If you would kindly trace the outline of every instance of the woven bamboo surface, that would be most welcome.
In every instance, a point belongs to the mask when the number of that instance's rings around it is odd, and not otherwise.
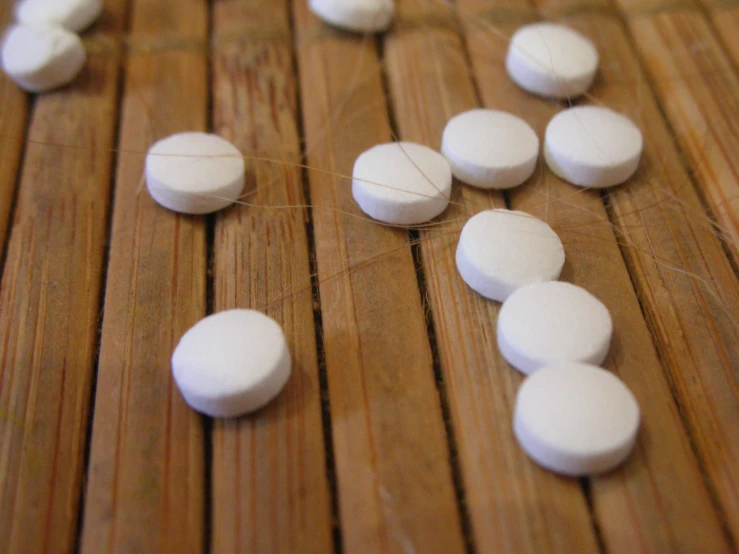
[[[84,37],[90,61],[74,84],[52,93],[30,97],[0,76],[0,553],[324,553],[736,553],[739,533],[739,3],[729,0],[539,0],[397,0],[398,18],[390,32],[376,37],[345,34],[321,24],[299,0],[107,0],[103,18]],[[624,380],[641,402],[643,421],[636,450],[622,469],[592,479],[565,479],[541,469],[525,457],[511,430],[512,409],[522,377],[502,359],[495,340],[498,305],[470,292],[455,270],[454,251],[464,220],[482,209],[507,206],[545,218],[562,237],[568,258],[562,278],[593,291],[613,314],[616,332],[606,366]],[[521,24],[543,18],[563,22],[592,38],[602,58],[596,84],[580,102],[607,106],[629,115],[645,132],[645,153],[639,171],[630,182],[607,192],[574,189],[541,166],[524,186],[504,194],[455,184],[452,206],[433,225],[409,230],[379,225],[362,217],[351,197],[349,176],[356,156],[376,143],[405,139],[438,148],[445,122],[459,112],[481,106],[509,111],[529,121],[540,134],[564,104],[529,96],[512,83],[503,68],[508,39]],[[294,357],[293,375],[279,399],[254,415],[227,422],[202,418],[186,406],[170,377],[169,356],[183,331],[209,313],[236,307],[260,309],[282,323]],[[156,139],[184,130],[210,130],[232,141],[245,153],[248,171],[245,201],[211,217],[180,216],[158,207],[141,187],[145,152]],[[11,9],[2,4],[0,21],[8,22]]]

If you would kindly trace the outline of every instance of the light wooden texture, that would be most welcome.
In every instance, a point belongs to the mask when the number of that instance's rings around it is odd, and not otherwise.
[[[739,35],[739,3],[735,3],[730,9],[715,9],[710,12],[711,20],[716,30],[724,48],[732,60],[734,65],[734,69],[739,69],[739,40],[736,39]],[[735,197],[734,202],[739,202]]]
[[[105,17],[84,39],[93,57],[79,80],[66,89],[34,98],[31,121],[26,121],[27,97],[0,75],[0,240],[10,211],[13,219],[0,288],[0,553],[251,552],[607,553],[736,552],[739,535],[739,279],[707,214],[736,179],[725,175],[739,157],[736,127],[737,0],[537,0],[398,0],[397,24],[378,40],[331,29],[308,14],[306,0],[109,0]],[[459,232],[469,214],[506,204],[547,218],[565,240],[568,258],[563,278],[583,285],[605,301],[615,316],[616,335],[608,365],[638,394],[645,415],[637,451],[619,471],[589,480],[564,479],[542,470],[525,456],[510,431],[513,404],[522,376],[500,358],[494,333],[498,305],[471,292],[457,275],[454,257]],[[601,193],[576,189],[551,176],[542,164],[524,187],[501,195],[455,184],[452,207],[431,227],[408,232],[365,220],[352,199],[350,174],[357,154],[394,134],[437,148],[448,117],[479,104],[520,114],[542,132],[551,115],[565,106],[522,93],[505,74],[503,59],[509,35],[538,14],[579,28],[596,42],[603,62],[591,96],[578,102],[603,103],[631,116],[645,132],[646,152],[639,171],[629,183]],[[170,354],[181,334],[207,312],[239,306],[261,309],[282,322],[296,363],[286,390],[264,410],[236,421],[206,421],[186,406],[171,379]],[[236,142],[249,159],[245,204],[207,217],[180,217],[156,205],[141,186],[145,152],[154,140],[177,131],[210,128]]]
[[[700,0],[700,4],[708,11],[714,13],[712,14],[718,15],[721,11],[726,10],[730,10],[739,7],[739,1],[735,0]]]
[[[603,540],[612,551],[693,552],[699,546],[709,552],[724,552],[727,548],[718,517],[714,511],[692,452],[655,349],[599,193],[573,188],[542,167],[529,184],[513,190],[509,195],[511,208],[529,212],[549,222],[563,240],[568,258],[562,278],[584,287],[603,301],[612,313],[616,331],[607,366],[623,379],[641,402],[643,420],[639,446],[625,467],[592,483],[592,499]],[[507,45],[496,37],[474,31],[469,37],[471,58],[484,104],[520,115],[532,124],[542,137],[547,123],[560,107],[519,90],[507,79],[503,63]],[[577,25],[589,36],[598,28],[613,26],[612,20],[604,17],[580,17]],[[608,50],[601,50],[603,67],[609,65]],[[514,28],[498,26],[508,37]],[[557,9],[550,1],[547,9]]]
[[[426,324],[407,232],[364,220],[352,199],[349,179],[311,171],[309,177],[322,311],[323,335],[330,402],[344,552],[462,552],[463,542],[439,397],[435,384]],[[304,1],[297,0],[293,3],[298,31],[297,40],[308,164],[324,170],[350,175],[355,158],[367,148],[391,139],[374,41],[327,31],[308,12]]]
[[[631,18],[629,24],[637,48],[648,70],[652,82],[680,146],[687,157],[709,205],[715,214],[735,260],[739,260],[739,161],[735,154],[737,147],[736,127],[739,123],[739,79],[731,63],[713,34],[703,14],[695,11],[677,12]]]
[[[89,470],[81,551],[91,554],[106,552],[150,552],[195,553],[203,551],[205,478],[202,422],[199,416],[187,407],[172,381],[169,360],[174,346],[184,332],[206,313],[206,238],[204,218],[180,216],[159,207],[141,187],[145,154],[152,142],[175,132],[206,129],[207,85],[206,57],[202,51],[134,51],[127,62],[110,251]],[[200,0],[155,1],[139,0],[133,8],[131,47],[153,40],[203,40],[206,34],[206,5]]]
[[[0,295],[0,473],[0,534],[3,553],[71,552],[76,544],[78,510],[82,489],[88,413],[96,343],[114,129],[117,117],[116,100],[119,61],[113,56],[92,56],[74,84],[36,99],[28,134],[38,142],[28,143],[21,172],[17,205]],[[112,38],[122,30],[123,1],[108,1],[104,32]],[[18,109],[22,118],[25,102],[16,91],[8,92],[10,103],[2,106],[12,134],[18,126],[9,110]],[[17,160],[17,144],[14,152],[11,146],[3,176]],[[5,145],[18,140],[7,137]]]
[[[542,167],[529,184],[511,191],[510,207],[530,212],[549,222],[565,243],[567,262],[562,278],[585,288],[602,300],[611,312],[616,330],[607,367],[624,380],[640,402],[643,420],[638,448],[624,468],[592,482],[592,499],[603,540],[609,551],[694,552],[699,546],[706,552],[724,552],[728,548],[686,437],[664,373],[656,354],[626,267],[598,192],[577,189],[563,182]],[[498,40],[479,34],[470,38],[470,52],[484,104],[519,114],[532,124],[540,135],[559,106],[524,93],[511,84],[499,86],[506,78],[502,62],[506,46]],[[613,27],[612,21],[602,17],[581,17],[578,26],[591,36],[595,28]],[[609,66],[609,51],[601,50],[603,66]],[[514,29],[503,28],[507,35]]]
[[[638,248],[628,249],[633,275],[644,282],[641,289],[654,331],[658,337],[661,355],[666,360],[679,401],[690,424],[691,435],[722,507],[735,542],[739,539],[739,481],[736,469],[739,465],[739,329],[739,291],[736,278],[702,213],[700,202],[676,156],[662,147],[671,138],[665,127],[656,127],[657,109],[643,84],[644,93],[638,95],[641,113],[635,113],[642,127],[652,129],[652,150],[657,153],[651,174],[642,178],[653,183],[652,198],[616,191],[615,212]],[[667,78],[657,64],[669,66],[672,84],[657,84],[656,91],[677,96],[667,102],[671,124],[685,133],[677,139],[687,151],[698,186],[709,193],[718,180],[739,192],[739,184],[723,173],[728,164],[735,164],[739,146],[734,129],[729,128],[707,95],[729,94],[715,79],[735,82],[733,71],[725,62],[723,71],[708,76],[708,84],[678,68],[696,67],[695,62],[684,58],[698,56],[703,60],[723,58],[713,37],[702,41],[713,53],[699,53],[675,37],[676,29],[694,25],[709,33],[698,14],[673,14],[633,20],[631,27],[654,80]],[[620,61],[622,74],[633,74],[637,65],[623,56]],[[701,154],[692,145],[699,130],[704,138]],[[634,235],[628,229],[638,225],[639,220],[652,223]],[[730,118],[737,99],[725,97]],[[658,256],[659,264],[643,254],[650,252]],[[651,206],[645,213],[634,213],[635,208]],[[658,43],[657,37],[672,37],[668,43]],[[733,215],[736,202],[724,205]],[[682,32],[679,36],[686,40],[693,35]],[[709,90],[712,82],[722,92]],[[647,30],[654,31],[647,42]]]
[[[214,5],[214,32],[219,49],[214,53],[214,132],[233,142],[246,156],[272,158],[280,162],[247,161],[247,183],[244,200],[252,205],[232,207],[218,215],[215,232],[214,311],[247,307],[263,311],[283,325],[293,358],[293,372],[285,389],[275,401],[251,417],[214,423],[212,465],[212,553],[283,552],[323,553],[332,551],[332,513],[326,471],[308,243],[306,231],[307,214],[300,167],[300,146],[297,128],[296,79],[293,70],[287,0],[217,1]],[[261,32],[253,39],[246,30],[259,28]]]
[[[24,147],[27,120],[28,96],[4,74],[0,74],[0,106],[4,106],[0,113],[0,166],[0,244],[4,251],[18,175],[18,171]],[[12,3],[4,3],[0,8],[0,26],[4,26],[12,20]]]
[[[513,399],[523,376],[509,367],[499,354],[496,337],[497,303],[486,300],[469,289],[456,271],[455,254],[460,231],[469,216],[486,209],[505,207],[504,197],[499,192],[481,191],[457,182],[454,186],[453,204],[439,221],[445,222],[439,228],[421,232],[423,268],[444,380],[451,412],[462,471],[466,502],[472,525],[474,541],[478,552],[597,552],[598,548],[584,495],[578,481],[563,479],[542,470],[528,461],[512,434]],[[455,30],[432,28],[423,24],[423,20],[444,19],[447,10],[425,2],[404,0],[398,4],[400,18],[419,22],[415,27],[396,32],[385,41],[385,57],[395,118],[401,139],[422,143],[436,149],[440,147],[443,128],[452,116],[478,106],[461,39]]]

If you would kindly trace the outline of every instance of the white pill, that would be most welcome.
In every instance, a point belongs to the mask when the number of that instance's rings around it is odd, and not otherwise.
[[[508,297],[499,313],[497,333],[500,351],[510,364],[525,374],[530,374],[545,366],[565,362],[578,362],[599,365],[605,360],[610,346],[613,326],[609,311],[597,298],[584,289],[565,282],[551,281],[523,286]]]
[[[526,379],[517,394],[514,417],[514,433],[525,452],[538,464],[557,473],[575,477],[602,473],[612,470],[626,459],[634,447],[640,421],[640,410],[636,399],[629,389],[614,375],[598,367],[573,362],[544,368]]]
[[[48,91],[68,84],[77,76],[82,69],[86,60],[86,54],[83,44],[78,36],[58,26],[38,25],[32,26],[20,24],[11,27],[5,37],[2,49],[2,63],[4,71],[24,90],[35,93]]]
[[[503,301],[520,287],[532,283],[555,280],[559,277],[565,260],[564,248],[558,236],[548,224],[524,212],[501,209],[480,212],[468,220],[462,231],[456,253],[456,263],[461,276],[470,287],[481,295],[494,300]]]
[[[395,9],[394,0],[310,0],[309,5],[311,11],[317,16],[327,23],[346,30],[358,32],[377,32],[386,30],[390,25],[394,17]]]
[[[506,112],[482,109],[476,109],[457,115],[449,121],[443,133],[442,144],[442,153],[449,162],[455,177],[468,184],[485,189],[509,189],[526,181],[534,172],[539,150],[539,140],[534,130],[523,120]]]
[[[444,157],[430,148],[417,144],[405,142],[378,145],[360,155],[354,164],[352,192],[355,200],[364,213],[379,221],[394,224],[416,224],[430,220],[444,211],[448,205],[451,194],[452,176],[450,166]]]
[[[187,404],[197,411],[213,417],[234,417],[257,410],[275,398],[285,385],[291,373],[291,358],[284,334],[278,323],[264,314],[251,310],[236,309],[217,313],[201,320],[184,334],[175,349],[171,360],[173,376]]]
[[[520,28],[512,37],[506,59],[506,66],[509,76],[523,89],[537,95],[559,99],[564,99],[584,94],[592,84],[598,67],[599,60],[597,51],[591,41],[581,34],[567,27],[551,23],[533,23]]]
[[[608,108],[592,106],[582,106],[564,110],[555,116],[547,126],[545,137],[544,158],[551,171],[566,181],[579,186],[601,188],[623,183],[635,173],[638,167],[643,147],[643,139],[641,131],[630,119]]]
[[[19,22],[30,25],[39,24],[48,24],[59,25],[73,32],[79,32],[90,26],[101,14],[103,10],[103,0],[19,0],[15,7],[15,15]]]
[[[237,200],[243,190],[245,165],[242,155],[238,149],[226,140],[215,135],[197,132],[187,132],[173,135],[156,143],[150,148],[146,158],[146,183],[151,196],[161,205],[173,211],[191,214],[201,214],[210,213],[227,207]]]

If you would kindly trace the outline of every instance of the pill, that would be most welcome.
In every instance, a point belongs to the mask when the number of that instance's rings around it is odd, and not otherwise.
[[[151,196],[162,206],[174,211],[191,214],[205,214],[225,208],[237,200],[243,190],[245,166],[242,155],[238,149],[226,140],[215,135],[197,132],[186,132],[173,135],[156,143],[150,148],[146,158],[146,183]]]
[[[582,95],[588,90],[594,79],[599,61],[598,53],[591,41],[581,34],[565,26],[551,23],[533,23],[520,28],[511,39],[506,59],[506,67],[509,75],[515,83],[528,92],[549,98],[564,99]]]
[[[578,186],[601,188],[620,184],[630,178],[637,170],[643,149],[643,137],[638,127],[627,117],[607,108],[594,106],[582,106],[564,110],[555,116],[548,124],[545,135],[544,158],[551,171],[566,181]]]
[[[476,109],[459,114],[451,119],[444,129],[442,141],[442,153],[449,162],[454,176],[461,181],[474,186],[486,189],[509,189],[526,181],[534,172],[539,150],[539,140],[534,130],[523,120],[511,114],[501,111]]]
[[[576,362],[600,365],[606,358],[610,344],[613,327],[609,311],[598,299],[583,288],[564,282],[550,281],[523,286],[511,294],[503,304],[499,314],[497,331],[498,343],[501,353],[511,365],[526,374],[530,374],[545,366],[563,362]]]
[[[90,26],[101,14],[103,10],[103,0],[19,0],[15,6],[15,16],[19,22],[30,25],[41,24],[52,24],[59,25],[73,32],[79,32]]]
[[[379,144],[357,157],[354,167],[352,191],[355,200],[364,213],[377,220],[392,224],[415,224],[427,221],[442,213],[448,205],[451,193],[452,175],[449,163],[442,155],[427,147],[409,142]]]
[[[463,280],[474,290],[485,297],[502,302],[520,287],[532,283],[556,280],[560,275],[565,259],[564,247],[558,236],[548,224],[524,212],[501,209],[482,211],[469,219],[462,230],[456,253],[456,263]]]
[[[523,450],[538,464],[557,473],[575,477],[604,473],[613,469],[625,461],[634,447],[640,422],[640,410],[636,398],[623,382],[614,375],[596,366],[576,363],[567,363],[543,368],[525,379],[517,394],[514,413],[514,433]]]
[[[390,25],[394,17],[395,9],[393,0],[310,0],[309,5],[311,11],[325,22],[337,27],[350,31],[359,32],[377,32],[386,30]]]
[[[197,411],[212,417],[236,417],[259,409],[276,397],[285,385],[291,373],[291,358],[284,334],[279,324],[269,317],[257,311],[240,309],[218,312],[201,320],[184,334],[173,352],[171,363],[174,379],[186,403]]]
[[[5,36],[2,49],[2,66],[8,76],[26,91],[36,93],[48,91],[68,84],[80,73],[86,61],[86,52],[79,37],[59,26],[43,25],[29,25],[19,24],[11,27]]]

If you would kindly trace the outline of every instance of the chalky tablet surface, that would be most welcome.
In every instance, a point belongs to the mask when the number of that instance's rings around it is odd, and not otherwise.
[[[86,60],[86,52],[79,37],[59,26],[43,25],[21,25],[12,26],[5,36],[2,49],[2,63],[4,71],[22,88],[29,92],[45,92],[68,84],[80,73]]]
[[[15,15],[19,22],[32,25],[37,24],[52,24],[59,25],[73,32],[79,32],[90,26],[101,14],[103,10],[103,0],[19,0],[15,7]]]
[[[568,283],[552,281],[523,286],[508,297],[500,310],[497,330],[498,344],[502,354],[510,364],[525,374],[530,374],[545,366],[565,362],[576,362],[600,365],[606,358],[610,344],[613,328],[612,320],[608,309],[594,296],[584,289]]]
[[[249,310],[229,310],[206,317],[186,332],[175,349],[171,361],[174,378],[186,402],[195,410],[213,417],[234,417],[257,410],[267,404],[281,391],[288,379],[291,371],[291,358],[282,329],[275,321],[260,312]]]
[[[173,211],[191,214],[205,214],[225,208],[237,200],[243,190],[245,165],[241,152],[229,142],[215,135],[196,132],[174,134],[154,144],[149,150],[146,160],[146,183],[151,196],[161,205]]]
[[[467,222],[462,231],[456,253],[456,263],[461,276],[470,287],[481,295],[494,300],[503,301],[517,289],[527,284],[555,280],[559,277],[565,260],[564,248],[558,236],[548,224],[524,212],[496,209],[478,213]]]
[[[360,155],[354,165],[352,191],[355,200],[364,213],[377,220],[393,224],[415,224],[425,222],[435,217],[444,211],[448,205],[451,194],[452,174],[447,160],[440,154],[425,146],[407,142],[380,144]]]
[[[476,109],[458,115],[451,119],[445,128],[442,141],[442,152],[449,162],[455,177],[468,184],[485,189],[509,189],[526,181],[532,174],[535,168],[539,150],[539,140],[534,130],[523,120],[506,112],[482,109]]]
[[[592,106],[582,106],[565,110],[556,115],[547,126],[545,137],[544,158],[551,171],[566,181],[579,186],[601,188],[620,184],[630,178],[637,170],[643,149],[643,139],[641,131],[629,118],[607,108]]]
[[[309,7],[312,12],[327,23],[346,30],[358,32],[376,32],[386,30],[390,25],[394,17],[395,9],[394,0],[310,0]]]
[[[628,457],[635,443],[640,421],[640,410],[636,399],[629,389],[614,374],[592,365],[568,363],[542,369],[525,380],[517,394],[514,417],[514,432],[522,448],[538,464],[557,473],[575,477],[603,473],[614,469]]]
[[[506,67],[509,75],[522,89],[541,96],[562,99],[579,96],[585,93],[592,84],[598,67],[599,59],[597,51],[591,41],[581,34],[567,27],[551,23],[534,23],[520,28],[512,37],[506,59]]]

